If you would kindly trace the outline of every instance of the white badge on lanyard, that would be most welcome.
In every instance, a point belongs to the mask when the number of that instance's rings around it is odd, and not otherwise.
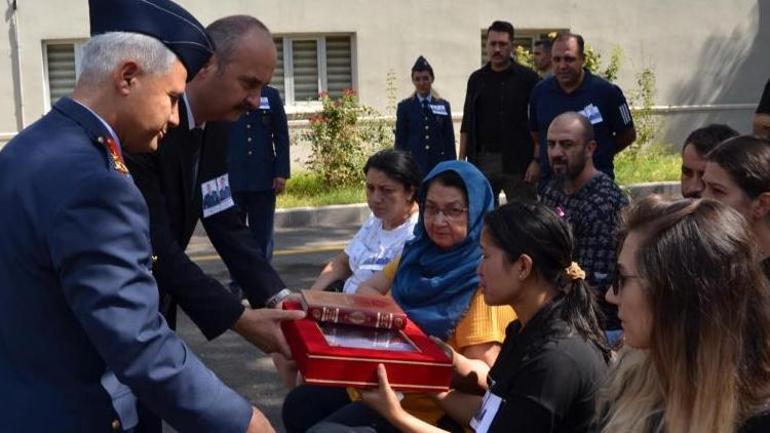
[[[597,124],[603,121],[602,115],[598,108],[594,104],[589,104],[582,110],[579,113],[589,120],[592,125]]]
[[[203,183],[201,186],[203,213],[204,218],[211,216],[230,208],[234,206],[234,202],[232,198],[229,183],[229,176],[225,174],[216,178]]]
[[[486,433],[489,429],[498,411],[503,400],[498,396],[489,391],[487,391],[483,399],[479,410],[470,421],[470,427],[477,433]]]
[[[260,101],[259,109],[264,110],[269,110],[270,108],[269,100],[268,97],[262,97],[261,96]]]
[[[444,105],[440,104],[430,104],[431,111],[432,111],[434,115],[447,116],[448,114]]]

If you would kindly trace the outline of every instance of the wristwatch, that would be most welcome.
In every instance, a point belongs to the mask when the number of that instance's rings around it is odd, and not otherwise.
[[[292,293],[288,288],[284,288],[277,293],[270,297],[265,303],[267,308],[274,308],[282,301]]]

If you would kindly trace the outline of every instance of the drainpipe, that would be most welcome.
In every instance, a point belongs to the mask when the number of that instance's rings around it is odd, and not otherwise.
[[[17,115],[17,125],[19,132],[26,126],[25,118],[23,85],[21,80],[22,76],[21,71],[21,55],[19,43],[19,22],[17,14],[17,0],[9,0],[10,21],[12,32],[12,55],[15,78],[15,88],[17,99],[16,103]]]

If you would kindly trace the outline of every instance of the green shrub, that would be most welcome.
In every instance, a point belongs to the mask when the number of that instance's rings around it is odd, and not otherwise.
[[[618,184],[627,185],[637,183],[679,180],[681,167],[681,159],[679,154],[674,152],[670,146],[662,144],[652,144],[645,146],[640,146],[630,151],[628,149],[616,155],[614,160],[616,180]]]
[[[309,119],[309,128],[302,133],[302,139],[311,142],[311,154],[308,164],[310,168],[320,175],[327,187],[362,185],[363,179],[362,169],[368,156],[380,149],[393,146],[393,135],[387,122],[381,118],[378,112],[372,108],[360,104],[356,95],[352,90],[347,89],[340,98],[335,99],[323,92],[319,97],[323,109]]]

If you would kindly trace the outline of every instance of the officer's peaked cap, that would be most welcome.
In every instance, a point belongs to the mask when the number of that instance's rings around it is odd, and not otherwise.
[[[412,72],[421,71],[428,71],[432,77],[434,77],[434,73],[432,68],[426,58],[420,55],[417,59],[411,70]]]
[[[183,8],[170,0],[89,0],[91,35],[93,36],[114,31],[139,33],[156,38],[174,52],[187,70],[189,81],[193,78],[214,52],[214,44],[199,21]]]

